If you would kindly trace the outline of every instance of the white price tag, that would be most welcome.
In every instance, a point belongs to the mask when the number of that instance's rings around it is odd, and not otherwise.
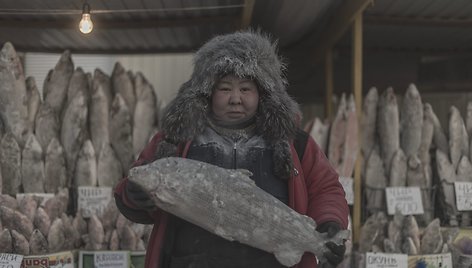
[[[79,186],[78,189],[78,210],[82,212],[83,217],[87,218],[93,215],[93,214],[97,215],[101,215],[103,211],[112,199],[112,187],[91,187]]]
[[[403,268],[408,266],[408,255],[404,254],[397,254],[379,253],[367,252],[366,255],[366,268]]]
[[[349,177],[343,177],[341,176],[340,175],[339,180],[343,187],[345,193],[345,197],[349,205],[353,205],[354,203],[353,181],[353,178]]]
[[[460,211],[468,211],[472,210],[472,182],[454,182],[456,201],[457,209]]]
[[[128,268],[129,266],[129,252],[117,251],[110,251],[106,252],[98,252],[94,254],[94,266],[95,268],[99,268],[103,267],[106,268],[110,267],[119,268]]]
[[[0,267],[11,268],[20,268],[23,259],[23,255],[12,254],[6,253],[0,253]]]
[[[396,210],[398,210],[404,215],[419,215],[424,214],[424,210],[421,196],[421,192],[419,187],[388,187],[385,189],[386,193],[386,197],[388,212],[389,215],[394,215]]]

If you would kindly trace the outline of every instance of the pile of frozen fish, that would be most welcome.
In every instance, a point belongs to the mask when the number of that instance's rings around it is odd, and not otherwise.
[[[447,253],[451,251],[450,247],[457,236],[459,232],[459,228],[441,228],[440,221],[437,217],[429,223],[425,228],[420,229],[414,216],[404,216],[400,213],[396,213],[390,222],[383,212],[378,212],[371,215],[366,221],[361,229],[359,244],[359,252],[363,253],[368,252],[379,252],[405,254],[411,255]]]
[[[22,66],[13,46],[7,42],[1,50],[0,71],[0,172],[2,179],[2,193],[13,195],[21,192],[30,193],[54,193],[60,188],[74,186],[114,186],[129,168],[136,156],[143,148],[157,127],[157,100],[153,88],[140,72],[134,74],[116,63],[111,77],[96,68],[94,74],[84,72],[80,67],[75,68],[69,52],[64,52],[55,67],[49,73],[43,85],[43,98],[41,98],[33,77],[25,78]]]
[[[114,202],[110,203],[101,215],[94,215],[87,219],[83,218],[79,212],[74,217],[66,214],[69,196],[66,188],[51,198],[47,199],[36,196],[26,195],[18,200],[8,195],[0,195],[0,219],[1,223],[0,230],[0,253],[13,253],[25,255],[47,254],[67,250],[83,249],[88,250],[145,250],[151,231],[152,226],[132,223],[119,213]]]
[[[331,124],[328,122],[323,122],[318,118],[316,117],[305,126],[305,130],[314,138],[317,143],[327,156],[330,162],[340,176],[347,177],[352,177],[353,172],[359,149],[358,118],[356,112],[356,107],[354,97],[351,93],[347,101],[345,94],[342,94],[335,118]]]

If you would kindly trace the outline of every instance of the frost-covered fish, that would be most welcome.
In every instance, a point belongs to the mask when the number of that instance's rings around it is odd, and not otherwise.
[[[18,210],[23,214],[28,217],[33,223],[34,219],[37,210],[38,204],[34,197],[30,195],[25,195],[19,202],[19,206]]]
[[[25,193],[44,193],[44,172],[43,151],[41,147],[34,134],[29,134],[24,148],[22,154],[21,170],[22,174],[22,183],[23,189]]]
[[[386,174],[390,173],[391,160],[395,152],[400,148],[399,133],[399,115],[396,97],[394,93],[393,88],[389,87],[386,91],[382,93],[380,97],[378,106],[377,123],[379,136],[380,150],[381,156],[384,163]]]
[[[136,105],[135,110],[133,116],[133,134],[132,132],[133,144],[134,155],[136,158],[148,142],[152,130],[154,126],[156,121],[155,114],[156,104],[156,100],[154,90],[152,86],[144,77],[141,72],[138,72],[136,76],[134,85],[136,93]]]
[[[110,130],[110,140],[111,144],[122,164],[123,170],[127,171],[131,165],[133,161],[133,154],[132,131],[131,114],[128,107],[123,99],[120,94],[116,94],[113,102],[111,107],[109,124]]]
[[[353,173],[356,160],[358,156],[359,148],[359,138],[358,121],[356,109],[356,105],[353,94],[350,94],[347,104],[346,111],[346,122],[345,137],[343,147],[342,161],[338,172],[340,176],[351,177]]]
[[[132,79],[130,75],[123,67],[120,62],[116,62],[116,63],[112,72],[111,79],[114,95],[119,94],[121,95],[124,101],[129,109],[131,115],[131,119],[134,112],[136,104],[136,96]]]
[[[52,223],[47,237],[49,249],[52,252],[56,252],[64,250],[64,244],[66,239],[69,239],[65,236],[64,231],[64,225],[61,218],[56,218]]]
[[[304,252],[311,252],[321,259],[327,250],[325,243],[329,240],[339,244],[348,237],[348,231],[342,231],[332,239],[327,239],[325,235],[317,232],[315,221],[307,216],[301,215],[255,185],[254,181],[249,178],[247,173],[240,170],[230,170],[194,160],[181,158],[164,158],[144,166],[136,167],[130,170],[129,179],[139,185],[147,192],[158,207],[195,224],[230,241],[235,240],[274,254],[278,261],[283,265],[292,266],[299,262]]]
[[[441,191],[443,199],[440,200],[444,208],[443,211],[444,211],[451,226],[457,226],[458,224],[456,215],[457,211],[455,196],[454,183],[456,180],[456,173],[455,169],[453,165],[446,154],[442,150],[436,149],[436,159],[438,174],[440,182]]]
[[[121,249],[135,251],[137,245],[138,239],[133,231],[130,227],[131,226],[125,226],[125,227],[120,230],[119,230],[118,234],[120,242],[120,247]]]
[[[421,240],[420,253],[423,254],[437,254],[441,251],[443,243],[444,243],[443,240],[439,218],[436,218],[428,224],[426,228],[423,230],[423,234]]]
[[[70,102],[76,95],[79,91],[83,92],[85,96],[87,96],[89,91],[87,76],[81,67],[78,67],[73,73],[70,79],[67,91],[66,103],[70,103]]]
[[[400,141],[401,147],[407,157],[417,153],[420,147],[421,141],[422,130],[423,120],[423,106],[421,98],[419,92],[414,84],[410,84],[405,94],[402,102],[400,118],[401,118],[400,125]]]
[[[347,107],[346,101],[345,94],[342,94],[339,106],[338,107],[337,113],[331,125],[329,140],[328,149],[328,158],[333,167],[338,171],[342,161],[343,151],[343,145],[345,141],[346,131],[346,105]]]
[[[39,254],[45,254],[49,253],[49,250],[47,238],[37,229],[35,229],[32,234],[29,240],[30,254],[36,255]]]
[[[27,105],[28,115],[28,128],[29,132],[34,132],[35,128],[35,121],[36,115],[41,104],[41,97],[38,90],[34,77],[28,77],[26,80]]]
[[[54,111],[49,105],[48,103],[44,102],[40,105],[36,118],[35,125],[35,134],[38,141],[40,143],[44,152],[46,150],[51,140],[55,138],[59,138],[60,127],[61,125],[59,121],[58,116]]]
[[[433,109],[431,109],[431,113],[433,122],[434,129],[433,140],[436,147],[446,154],[449,154],[449,144],[444,130],[440,122]]]
[[[14,136],[11,132],[4,135],[0,143],[0,169],[2,173],[2,190],[4,194],[8,194],[13,196],[19,193],[21,184],[21,153],[20,148]]]
[[[98,250],[102,249],[105,235],[103,227],[100,221],[96,215],[92,215],[89,220],[88,225],[88,243],[86,246],[87,249],[92,250]]]
[[[83,186],[97,186],[97,165],[95,153],[93,146],[90,140],[86,140],[83,145],[78,157],[76,165],[74,180],[74,187]]]
[[[68,210],[67,209],[69,201],[69,190],[66,188],[64,188],[59,190],[55,196],[46,200],[43,206],[51,221],[59,217],[64,213]]]
[[[328,122],[324,123],[317,117],[315,117],[309,130],[307,131],[310,135],[316,142],[322,150],[322,151],[326,153],[327,149],[328,140],[329,134],[329,128],[330,126]]]
[[[61,140],[66,156],[68,175],[74,174],[76,161],[80,150],[84,141],[88,135],[87,132],[87,123],[88,107],[86,97],[82,91],[79,91],[65,109],[61,130]]]
[[[391,168],[389,176],[389,186],[392,187],[402,187],[406,186],[407,172],[407,159],[402,149],[400,147],[394,155],[392,159]]]
[[[377,88],[372,87],[364,98],[362,114],[361,122],[362,144],[362,150],[364,159],[368,159],[370,153],[377,141],[377,127],[376,129],[377,111],[379,97]]]
[[[33,226],[40,231],[43,235],[47,237],[51,223],[51,221],[48,214],[46,212],[42,207],[38,207],[35,214],[33,221]]]
[[[44,186],[45,192],[50,193],[55,193],[61,188],[68,187],[69,183],[67,177],[66,162],[64,150],[62,146],[57,138],[53,138],[47,147],[45,158],[45,165],[44,169],[45,175]]]
[[[15,254],[24,255],[29,255],[30,253],[29,243],[27,238],[22,234],[13,229],[11,231],[12,240],[13,250]]]
[[[10,230],[8,229],[4,229],[0,231],[0,252],[5,253],[14,253],[12,243],[13,243]]]
[[[70,51],[64,51],[59,60],[44,82],[43,92],[44,98],[44,102],[48,103],[58,117],[61,115],[67,96],[67,88],[68,88],[70,79],[74,71],[74,64],[73,64]]]
[[[100,151],[97,162],[97,174],[98,186],[110,187],[114,187],[118,181],[122,178],[123,174],[122,166],[120,161],[112,147],[108,144],[103,144],[102,148]]]
[[[382,160],[378,153],[377,149],[375,149],[370,153],[370,157],[367,161],[365,170],[366,200],[366,205],[367,209],[370,213],[374,213],[383,210],[385,207],[385,197],[384,190],[387,185],[387,178],[386,178]]]
[[[33,224],[31,220],[26,216],[20,212],[4,206],[0,206],[0,216],[2,224],[5,228],[12,230],[16,230],[24,236],[29,238],[33,230]]]
[[[92,142],[95,149],[97,158],[99,157],[100,151],[104,144],[108,144],[110,140],[109,135],[109,107],[111,103],[108,99],[104,92],[102,85],[98,84],[99,85],[94,85],[89,107],[89,123],[90,137]]]
[[[111,81],[110,76],[104,73],[101,69],[97,68],[94,71],[92,83],[92,88],[96,88],[101,87],[107,99],[107,101],[110,105],[113,101],[113,97],[111,85]]]
[[[23,146],[28,130],[28,118],[27,99],[25,78],[22,65],[13,45],[9,42],[5,42],[0,52],[0,116],[6,129],[10,130],[21,147]]]
[[[462,155],[468,155],[469,151],[468,150],[468,140],[466,136],[465,125],[459,110],[454,106],[450,106],[449,123],[449,140],[450,158],[453,165],[455,169],[457,169],[460,159]]]

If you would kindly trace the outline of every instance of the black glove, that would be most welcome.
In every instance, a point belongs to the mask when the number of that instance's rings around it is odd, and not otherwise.
[[[127,199],[137,207],[137,208],[147,210],[152,210],[156,209],[156,207],[154,203],[146,192],[143,191],[141,187],[137,184],[133,182],[129,181],[128,180],[125,189]]]
[[[335,267],[343,261],[344,255],[346,248],[344,244],[338,245],[333,242],[325,242],[326,247],[331,251],[326,253],[323,256],[327,259],[328,263]],[[334,237],[341,229],[340,225],[337,223],[332,221],[328,221],[319,225],[317,228],[318,232],[323,233],[327,233],[327,237],[330,238]]]

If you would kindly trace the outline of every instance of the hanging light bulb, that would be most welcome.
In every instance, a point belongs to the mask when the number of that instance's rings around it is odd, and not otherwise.
[[[90,6],[88,3],[84,3],[83,7],[82,18],[79,24],[79,29],[82,33],[86,34],[90,33],[93,29],[93,24],[90,15]]]

